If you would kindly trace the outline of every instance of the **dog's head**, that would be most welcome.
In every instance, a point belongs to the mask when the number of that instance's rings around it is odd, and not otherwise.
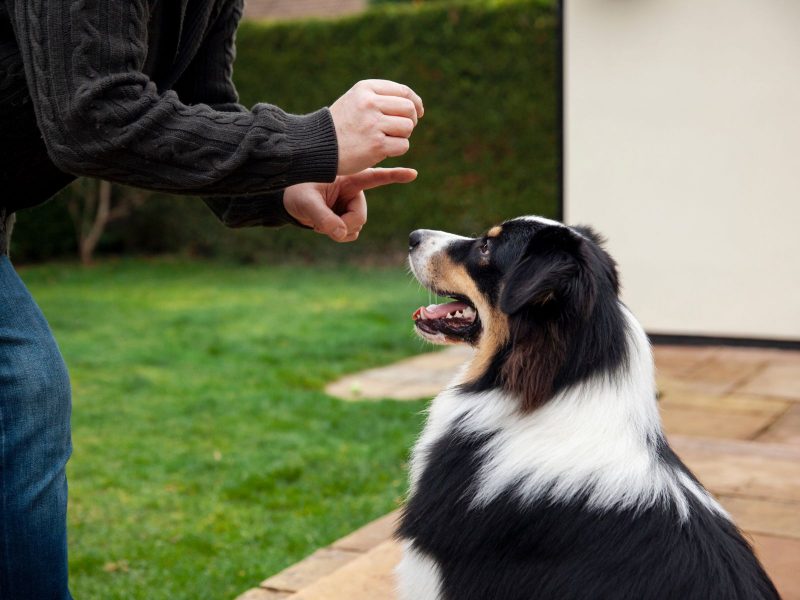
[[[421,308],[414,313],[416,332],[433,343],[466,343],[477,347],[477,356],[463,385],[476,391],[501,386],[518,395],[525,410],[535,409],[564,386],[618,366],[625,357],[625,327],[618,300],[619,284],[615,263],[602,246],[602,239],[588,227],[571,227],[540,217],[521,217],[493,227],[481,238],[466,238],[438,231],[418,230],[410,235],[409,261],[413,272],[420,282],[438,295],[453,298],[453,302]]]

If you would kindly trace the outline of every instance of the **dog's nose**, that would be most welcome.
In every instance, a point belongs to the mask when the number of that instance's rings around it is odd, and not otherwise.
[[[413,250],[420,245],[423,237],[423,234],[421,230],[415,230],[410,234],[409,239],[409,251]]]

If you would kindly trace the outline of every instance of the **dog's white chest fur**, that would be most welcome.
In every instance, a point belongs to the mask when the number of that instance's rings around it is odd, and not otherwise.
[[[441,600],[441,577],[439,568],[436,561],[414,548],[412,542],[404,542],[403,557],[396,569],[396,573],[398,584],[398,600]]]

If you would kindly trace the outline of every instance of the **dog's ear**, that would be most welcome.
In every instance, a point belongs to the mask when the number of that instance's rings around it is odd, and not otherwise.
[[[551,226],[537,232],[530,240],[524,252],[506,278],[499,302],[500,309],[508,315],[510,343],[509,353],[503,366],[502,374],[506,387],[520,398],[522,411],[531,411],[544,404],[552,395],[556,380],[566,361],[573,331],[591,314],[595,294],[586,261],[585,238],[565,227]]]
[[[590,281],[586,276],[582,252],[583,239],[566,227],[551,226],[535,234],[529,242],[525,251],[506,278],[499,305],[504,314],[513,315],[525,310],[543,318],[552,317],[569,313],[586,317],[591,309],[593,293]]]

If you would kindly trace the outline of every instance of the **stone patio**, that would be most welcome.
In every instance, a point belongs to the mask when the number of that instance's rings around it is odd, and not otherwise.
[[[750,539],[785,600],[800,600],[800,352],[756,349],[660,346],[655,348],[662,415],[672,445],[701,481],[716,495]],[[400,555],[399,547],[391,539],[396,514],[392,513],[315,553],[240,596],[239,600],[394,600],[392,570]],[[455,348],[435,354],[412,358],[390,366],[361,373],[332,384],[327,392],[349,401],[394,398],[401,401],[434,396],[469,355],[464,349]]]

